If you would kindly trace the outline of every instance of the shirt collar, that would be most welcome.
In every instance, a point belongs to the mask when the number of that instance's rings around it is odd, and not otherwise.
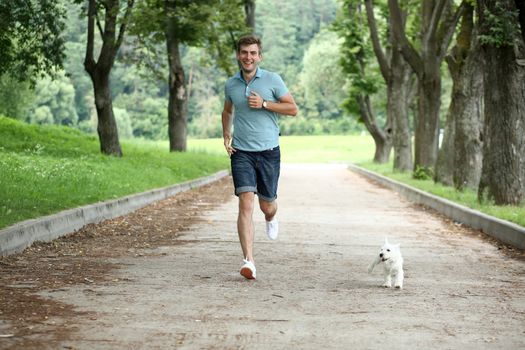
[[[236,78],[244,82],[246,82],[245,81],[240,70],[233,76]],[[254,78],[260,78],[262,75],[262,71],[258,66]]]

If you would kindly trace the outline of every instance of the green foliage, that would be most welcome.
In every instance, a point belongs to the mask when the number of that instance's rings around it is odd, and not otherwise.
[[[33,81],[37,78],[62,66],[63,58],[64,41],[61,35],[64,25],[65,12],[61,2],[50,0],[2,0],[0,4],[0,21],[1,25],[0,36],[0,50],[1,54],[0,67],[0,77],[8,72],[13,77],[21,81],[28,80]]]
[[[299,74],[302,68],[303,55],[311,39],[325,26],[329,25],[334,20],[337,7],[336,0],[313,0],[309,1],[297,0],[282,1],[276,0],[258,0],[256,8],[256,32],[263,39],[263,60],[260,64],[263,68],[278,72],[290,88],[299,83]]]
[[[128,53],[128,58],[139,65],[155,72],[157,76],[166,76],[166,61],[165,30],[167,15],[172,22],[179,44],[191,47],[204,47],[209,59],[213,59],[218,67],[230,74],[234,71],[235,63],[233,59],[234,45],[234,39],[247,31],[242,14],[242,3],[236,0],[191,1],[179,0],[170,0],[175,7],[177,14],[165,13],[165,0],[149,0],[138,3],[130,25],[130,33],[135,39],[133,51]]]
[[[227,155],[217,156],[198,153],[169,153],[167,147],[160,148],[150,142],[123,142],[123,148],[127,156],[123,158],[109,157],[100,154],[97,138],[67,127],[29,125],[4,117],[0,117],[0,168],[2,172],[0,179],[0,227],[4,227],[19,221],[53,213],[66,209],[174,184],[210,174],[228,167],[229,161]]]
[[[347,93],[348,97],[342,105],[349,113],[358,114],[358,107],[356,104],[356,97],[360,95],[372,95],[376,93],[383,82],[379,74],[369,38],[366,16],[364,9],[357,11],[360,2],[356,0],[343,0],[341,10],[332,28],[343,39],[340,55],[340,63],[349,82],[347,86]]]
[[[338,118],[342,116],[342,112],[340,108],[340,102],[345,98],[345,79],[342,73],[341,67],[338,63],[338,56],[341,45],[341,41],[333,31],[329,31],[325,29],[320,32],[311,40],[310,45],[305,53],[303,61],[303,69],[299,76],[300,80],[300,85],[304,90],[304,106],[301,111],[301,115],[307,118],[334,119]]]
[[[282,118],[279,123],[282,136],[283,135],[346,135],[358,133],[362,131],[363,127],[357,122],[355,118],[347,116],[343,116],[335,119],[324,120],[320,118]]]
[[[422,167],[418,165],[412,174],[413,179],[420,180],[430,180],[434,178],[434,169],[429,167]]]
[[[78,124],[78,116],[75,107],[75,89],[68,78],[63,73],[56,75],[54,80],[50,77],[45,77],[37,82],[35,89],[35,99],[29,112],[27,119],[30,123],[39,124],[56,124],[72,126]]]
[[[264,40],[262,67],[276,71],[282,75],[299,105],[299,118],[281,118],[282,134],[318,134],[322,133],[343,134],[362,129],[342,112],[338,102],[344,97],[345,80],[337,63],[338,39],[324,29],[334,20],[337,6],[336,0],[292,0],[288,2],[273,0],[259,0],[256,7],[257,31]],[[159,0],[136,1],[134,16],[130,22],[130,33],[122,45],[111,73],[111,87],[114,110],[121,137],[128,137],[130,124],[133,137],[161,140],[167,139],[167,66],[163,11],[163,1]],[[188,110],[189,134],[193,137],[213,137],[222,135],[220,115],[223,105],[224,81],[237,68],[232,44],[245,29],[242,1],[235,0],[179,2],[189,8],[181,11],[180,19],[187,29],[191,23],[204,37],[180,45],[183,65],[188,83]],[[8,77],[0,78],[0,112],[11,117],[36,123],[66,124],[86,132],[95,133],[97,122],[92,83],[83,66],[86,44],[85,2],[76,0],[72,2],[64,2],[67,13],[66,26],[62,37],[66,40],[65,49],[64,72],[58,72],[53,82],[47,78],[37,84],[36,91],[31,91],[27,85],[20,85]],[[200,15],[194,18],[189,15],[198,9]],[[74,99],[72,100],[70,86],[74,86]],[[97,51],[102,43],[95,42]],[[286,10],[286,18],[281,14]]]
[[[34,95],[34,91],[30,89],[30,85],[29,82],[21,82],[7,74],[2,75],[4,76],[0,76],[0,115],[5,115],[15,119],[25,120],[26,116],[35,97]]]
[[[505,7],[502,2],[495,2],[494,8],[492,10],[488,8],[484,8],[485,25],[483,26],[485,29],[483,33],[478,36],[482,44],[491,45],[496,47],[509,46],[513,46],[517,38],[521,37],[521,33],[518,18],[519,14],[518,10],[513,11]]]

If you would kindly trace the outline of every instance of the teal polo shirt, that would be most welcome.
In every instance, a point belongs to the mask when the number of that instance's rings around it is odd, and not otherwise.
[[[247,151],[263,151],[279,146],[279,133],[278,118],[277,114],[263,108],[259,109],[249,107],[247,98],[252,90],[259,94],[265,101],[276,102],[288,92],[288,90],[282,79],[278,74],[257,67],[256,74],[249,83],[246,83],[240,71],[226,82],[225,87],[225,101],[231,102],[234,106],[233,135],[232,148]]]

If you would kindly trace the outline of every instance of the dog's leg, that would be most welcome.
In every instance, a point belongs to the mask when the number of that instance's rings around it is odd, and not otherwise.
[[[395,288],[403,289],[404,272],[402,268],[397,272],[395,282]]]
[[[390,270],[389,272],[386,268],[384,271],[384,282],[383,287],[391,288],[390,287],[392,286],[391,275]]]

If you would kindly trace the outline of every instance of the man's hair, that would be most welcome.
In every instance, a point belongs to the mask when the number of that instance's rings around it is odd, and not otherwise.
[[[259,53],[260,55],[262,52],[262,43],[260,39],[254,35],[246,35],[239,38],[239,39],[237,43],[237,53],[240,53],[241,47],[242,46],[247,46],[251,45],[256,44],[258,45]]]

